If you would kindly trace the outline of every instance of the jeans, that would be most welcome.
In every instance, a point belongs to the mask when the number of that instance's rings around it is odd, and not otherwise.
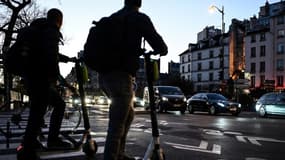
[[[110,72],[112,73],[99,74],[99,83],[100,87],[107,95],[112,101],[110,105],[109,114],[109,121],[106,140],[105,145],[104,156],[104,160],[116,160],[120,157],[124,155],[125,151],[125,146],[127,135],[134,117],[133,100],[134,91],[133,90],[133,77],[129,74],[125,72]]]

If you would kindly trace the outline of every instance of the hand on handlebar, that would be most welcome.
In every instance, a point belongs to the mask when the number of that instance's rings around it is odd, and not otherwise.
[[[76,62],[77,60],[77,58],[75,57],[70,57],[69,60],[69,62]]]

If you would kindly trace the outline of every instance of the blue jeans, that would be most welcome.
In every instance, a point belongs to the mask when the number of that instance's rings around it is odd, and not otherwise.
[[[125,72],[110,72],[112,73],[99,74],[99,83],[100,87],[107,95],[112,101],[110,105],[109,114],[109,121],[104,153],[104,160],[116,160],[120,157],[124,155],[125,151],[125,146],[127,135],[134,117],[133,100],[133,81],[132,83],[133,78],[131,75]]]

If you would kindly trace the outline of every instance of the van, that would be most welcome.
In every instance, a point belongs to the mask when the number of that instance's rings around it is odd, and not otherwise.
[[[162,113],[162,112],[173,111],[179,111],[183,114],[184,114],[187,106],[186,98],[184,94],[179,87],[173,86],[154,86],[155,101],[155,105],[157,112]],[[144,90],[143,99],[145,103],[145,109],[148,110],[149,108],[149,94],[148,87],[145,87]]]

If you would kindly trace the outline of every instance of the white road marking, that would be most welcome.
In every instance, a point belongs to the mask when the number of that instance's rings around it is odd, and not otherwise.
[[[185,145],[176,143],[166,142],[164,143],[170,145],[173,147],[178,149],[189,150],[201,152],[216,154],[221,154],[221,146],[216,144],[213,145],[212,150],[207,150],[208,142],[204,141],[201,141],[199,146]]]
[[[243,136],[236,136],[237,140],[241,142],[246,143],[249,141],[251,143],[255,145],[261,146],[261,143],[257,141],[273,142],[278,143],[285,143],[285,140],[280,140],[271,138],[259,137]]]

